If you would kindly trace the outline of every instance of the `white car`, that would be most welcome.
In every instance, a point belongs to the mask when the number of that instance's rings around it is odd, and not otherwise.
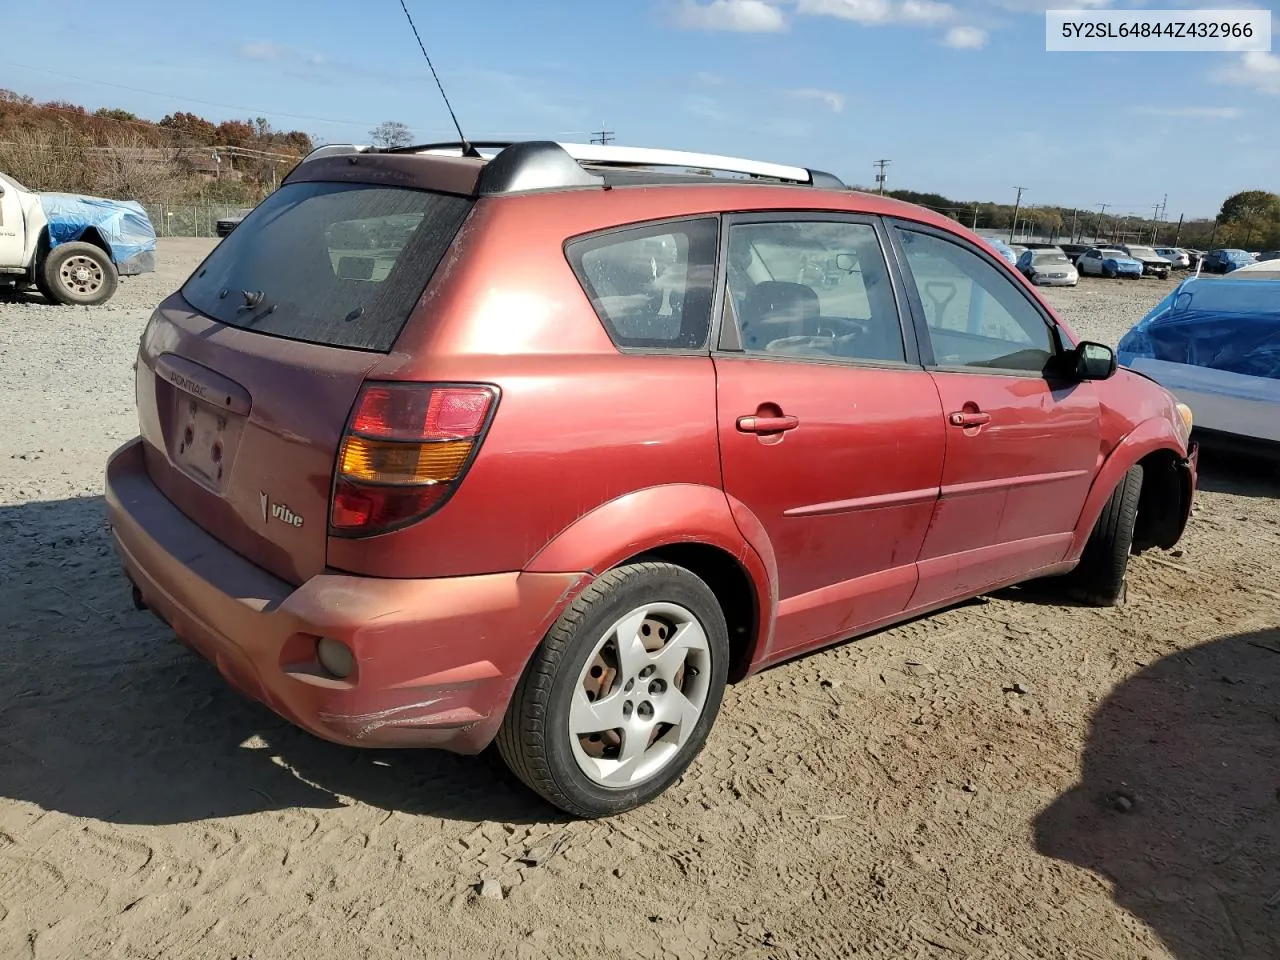
[[[1280,279],[1280,259],[1264,260],[1241,267],[1225,275],[1220,279],[1234,280]]]
[[[1057,248],[1031,248],[1024,251],[1017,261],[1016,268],[1034,284],[1050,286],[1076,286],[1079,279],[1079,273],[1065,253]]]
[[[1280,297],[1273,281],[1245,266],[1224,277],[1187,277],[1120,340],[1117,350],[1119,364],[1158,382],[1192,409],[1197,430],[1229,438],[1280,444]]]
[[[1190,255],[1187,251],[1180,248],[1172,247],[1156,247],[1155,252],[1158,256],[1164,259],[1169,260],[1174,270],[1181,269],[1189,269],[1191,265],[1191,260]]]

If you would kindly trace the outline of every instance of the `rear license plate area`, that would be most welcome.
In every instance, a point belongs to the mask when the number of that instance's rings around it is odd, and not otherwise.
[[[180,392],[175,395],[174,425],[171,455],[174,463],[185,473],[215,492],[221,492],[228,476],[238,432],[238,419],[226,412]]]

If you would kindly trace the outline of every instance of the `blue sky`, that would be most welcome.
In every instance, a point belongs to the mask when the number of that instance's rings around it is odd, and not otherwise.
[[[621,142],[755,157],[827,169],[851,183],[872,183],[874,159],[889,158],[889,186],[940,192],[958,199],[1011,200],[1017,184],[1030,204],[1110,205],[1107,211],[1141,213],[1168,193],[1168,216],[1214,214],[1225,195],[1243,188],[1280,189],[1280,57],[1273,53],[1046,53],[1043,9],[1070,3],[1035,0],[475,0],[468,4],[406,0],[468,136],[586,138],[605,123]],[[397,0],[337,4],[331,0],[223,0],[199,5],[133,0],[127,16],[103,16],[100,2],[61,0],[58,16],[34,18],[23,50],[0,60],[0,85],[35,97],[123,107],[150,119],[184,109],[217,120],[258,115],[329,141],[367,141],[369,128],[383,120],[402,120],[423,140],[451,136],[449,121]],[[1155,0],[1154,8],[1258,5],[1230,0]],[[1139,6],[1087,0],[1092,7]]]

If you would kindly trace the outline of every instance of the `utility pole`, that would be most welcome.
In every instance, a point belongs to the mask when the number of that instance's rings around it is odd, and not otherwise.
[[[607,125],[602,122],[602,129],[595,134],[590,141],[591,144],[596,144],[605,145],[609,144],[614,137],[614,132],[607,129]]]
[[[1165,193],[1159,206],[1159,211],[1153,229],[1151,242],[1154,246],[1157,242],[1159,226],[1163,222],[1167,208],[1167,193]]]
[[[1072,243],[1076,242],[1077,238],[1076,234],[1078,217],[1078,210],[1073,208],[1073,220],[1070,234]]]
[[[1022,186],[1016,186],[1017,196],[1015,202],[1015,207],[1012,218],[1012,222],[1009,239],[1010,244],[1014,242],[1014,235],[1016,230],[1021,197],[1026,188]]]
[[[1097,240],[1102,223],[1103,218],[1108,204],[1104,203],[1100,205],[1100,210],[1098,218],[1095,224],[1094,239]]]
[[[973,210],[972,226],[971,229],[976,231],[977,226],[978,210],[979,208],[977,204],[975,204]]]
[[[878,191],[882,196],[884,193],[886,180],[885,167],[893,161],[886,159],[879,159],[872,164],[879,170],[876,176],[876,182],[878,186]]]
[[[1183,222],[1183,215],[1180,215],[1172,246],[1177,247],[1180,237],[1180,233]]]

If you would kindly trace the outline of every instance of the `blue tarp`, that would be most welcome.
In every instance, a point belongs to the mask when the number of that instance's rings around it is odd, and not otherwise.
[[[118,265],[144,265],[142,269],[154,269],[155,231],[144,208],[135,201],[122,201],[60,193],[40,193],[39,197],[48,222],[48,232],[51,246],[79,240],[88,227],[95,227],[110,249],[112,260]]]
[[[1120,365],[1132,366],[1135,359],[1153,359],[1280,381],[1280,282],[1271,279],[1247,280],[1242,277],[1234,279],[1187,278],[1119,341],[1117,353]]]

